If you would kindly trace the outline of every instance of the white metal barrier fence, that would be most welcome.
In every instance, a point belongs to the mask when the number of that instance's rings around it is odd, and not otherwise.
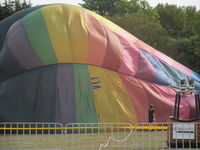
[[[71,123],[66,125],[66,128],[65,133],[67,133],[67,148],[68,150],[75,149],[96,149],[94,150],[103,149],[124,149],[131,148],[134,140],[132,139],[132,135],[133,131],[131,127],[131,124],[123,123]]]
[[[200,149],[200,123],[178,123],[167,123],[139,124],[136,126],[132,126],[129,124],[123,124],[117,123],[119,124],[107,123],[95,124],[89,123],[72,123],[66,125],[65,133],[67,133],[67,138],[66,136],[67,142],[67,149],[71,150],[78,149],[99,149],[99,150],[103,149],[136,150],[149,150],[172,149]]]
[[[66,148],[65,136],[63,133],[63,125],[59,123],[43,123],[25,122],[21,123],[13,122],[8,122],[4,123],[0,123],[0,148],[1,150],[20,149],[18,150],[25,149],[40,149],[59,148]]]
[[[144,140],[146,141],[145,144],[141,144],[144,148],[145,146],[143,145],[151,145],[152,141],[154,146],[153,147],[156,149],[161,149],[159,148],[166,149],[200,149],[200,123],[196,122],[189,122],[191,123],[185,122],[172,122],[168,123],[164,123],[166,124],[161,123],[149,124],[140,124],[141,128],[143,126],[150,126],[151,129],[149,130],[151,133],[151,140]],[[150,133],[147,133],[148,136],[150,136]],[[149,146],[150,147],[152,148],[152,146]],[[153,139],[155,138],[156,140]]]
[[[73,150],[109,150],[115,149],[122,150],[142,150],[181,149],[200,149],[200,123],[167,123],[145,124],[140,124],[136,126],[126,123],[71,123],[64,126],[59,123],[8,123],[0,123],[0,150],[17,149],[29,149],[33,150],[34,149]]]

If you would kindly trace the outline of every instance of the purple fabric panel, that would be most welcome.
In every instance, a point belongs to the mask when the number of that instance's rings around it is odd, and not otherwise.
[[[57,80],[56,78],[57,86],[57,99],[55,119],[56,122],[67,123],[77,122],[76,121],[75,101],[74,90],[74,80],[73,69],[72,64],[60,64],[58,65]]]
[[[11,52],[18,62],[26,69],[30,69],[35,68],[41,66],[41,62],[40,61],[36,55],[32,47],[30,42],[29,41],[22,24],[20,20],[11,26],[8,32],[7,37],[8,45],[11,51]]]
[[[11,32],[13,32],[18,28],[21,26],[20,20],[17,21],[11,25],[7,33],[7,36],[11,34],[13,33]]]

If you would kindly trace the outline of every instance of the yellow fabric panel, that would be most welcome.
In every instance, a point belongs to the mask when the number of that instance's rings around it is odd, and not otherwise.
[[[96,104],[96,110],[99,116],[100,122],[126,122],[130,123],[137,122],[136,117],[136,116],[133,105],[128,95],[127,91],[122,82],[118,73],[105,69],[93,66],[88,67],[91,79],[97,77],[98,77],[99,82],[100,83],[96,82],[102,87],[100,88],[93,89],[94,100]],[[91,80],[91,82],[95,82],[95,80]],[[94,84],[92,84],[93,88]]]
[[[70,45],[69,34],[68,30],[66,26],[65,20],[62,7],[61,5],[54,5],[50,6],[44,7],[41,9],[44,16],[45,20],[51,40],[53,47],[57,57],[58,62],[63,63],[68,62],[72,62],[72,57]]]
[[[101,16],[96,13],[93,12],[89,10],[86,11],[89,13],[94,17],[101,23],[107,27],[112,31],[114,32],[118,32],[122,30],[122,28],[117,25],[113,23],[107,19]]]
[[[68,5],[62,5],[65,16],[65,18],[67,29],[69,33],[71,48],[73,60],[74,63],[86,63],[88,58],[88,34],[87,29],[84,22],[84,16],[81,9],[77,7]]]

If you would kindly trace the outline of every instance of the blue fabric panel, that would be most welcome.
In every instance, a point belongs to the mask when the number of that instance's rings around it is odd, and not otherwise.
[[[165,72],[163,70],[160,65],[160,61],[151,55],[146,52],[142,50],[141,51],[147,58],[151,63],[156,72],[156,76],[154,77],[153,82],[164,85],[169,86],[170,84],[168,80],[168,76],[166,76]]]
[[[200,75],[194,72],[192,72],[190,76],[190,77],[199,82],[200,82]]]
[[[168,81],[169,79],[170,85],[171,87],[180,88],[180,81],[183,79],[189,80],[189,76],[188,76],[176,69],[161,61],[160,60],[160,65],[162,69],[163,69],[165,73],[168,77]]]
[[[190,78],[178,70],[156,58],[146,52],[142,50],[141,50],[142,52],[148,59],[152,64],[157,73],[153,80],[154,83],[157,83],[162,85],[169,86],[177,88],[181,87],[180,86],[180,80],[184,79],[188,79]]]
[[[17,75],[2,81],[0,85],[0,122],[12,121],[29,122],[55,122],[55,114],[57,97],[56,92],[56,82],[57,66],[53,64],[52,66],[44,67],[36,69],[26,72]]]
[[[199,91],[200,91],[200,75],[194,72],[192,72],[190,76],[190,77],[196,81],[198,82],[195,82],[195,89]]]
[[[11,52],[6,41],[5,40],[3,47],[2,46],[2,51],[0,51],[0,80],[2,80],[6,78],[11,76],[11,75],[20,73],[25,71],[24,67],[19,64],[19,63],[15,58]]]

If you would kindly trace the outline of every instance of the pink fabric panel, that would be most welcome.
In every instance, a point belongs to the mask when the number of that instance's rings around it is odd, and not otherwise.
[[[105,28],[107,39],[107,49],[105,58],[102,66],[104,66],[106,68],[116,71],[118,70],[121,64],[122,58],[122,54],[123,56],[122,52],[123,48],[118,37],[113,32],[106,28]]]
[[[146,57],[140,52],[139,55],[140,53],[139,57],[138,66],[135,77],[139,78],[140,79],[151,81],[152,81],[156,73],[156,72],[153,67],[152,65]]]
[[[122,62],[119,68],[118,72],[120,72],[124,74],[135,76],[138,66],[139,56],[140,55],[138,50],[134,45],[124,38],[122,36],[118,35],[117,35],[120,41],[123,48],[122,61]]]
[[[169,113],[168,114],[168,116],[172,116],[173,115],[175,100],[176,93],[176,89],[170,88],[172,87],[163,86],[156,84],[152,84],[152,85],[154,88],[159,94],[162,98],[163,104],[164,102],[163,108],[162,106],[163,111],[161,114],[160,112],[159,118],[163,118],[168,119],[168,118],[165,113],[162,113],[165,112]],[[185,119],[189,119],[190,115],[190,107],[188,103],[184,100],[182,100],[180,106],[180,118]]]
[[[94,17],[87,12],[85,11],[83,11],[83,13],[85,17],[85,21],[88,32],[88,38],[89,44],[88,42],[89,48],[88,56],[89,54],[88,60],[88,64],[90,64],[100,66],[102,65],[106,54],[107,46],[107,42],[105,29],[104,29],[105,27],[98,22]]]
[[[172,103],[169,103],[167,99],[163,99],[163,98],[152,83],[142,82],[141,83],[149,100],[149,103],[147,104],[153,104],[155,109],[156,122],[166,122],[168,120],[169,116],[171,116],[173,113],[173,107]],[[165,89],[164,85],[163,88],[164,89]]]
[[[180,117],[184,119],[194,119],[196,117],[195,114],[196,116],[195,112],[196,114],[195,110],[196,112],[195,105],[195,99],[194,95],[183,95],[181,98],[184,103],[186,103],[187,106],[189,106],[185,108],[184,106],[181,106],[180,111],[181,111],[180,113]]]
[[[149,45],[144,42],[140,40],[139,40],[134,43],[136,47],[137,47],[144,50],[152,55],[153,55],[154,52],[155,54],[156,50],[157,49],[155,49]]]
[[[174,104],[175,100],[175,89],[169,87],[163,86],[140,80],[137,79],[133,77],[120,74],[121,78],[127,89],[129,95],[132,101],[137,116],[138,122],[147,122],[148,116],[148,106],[149,104],[153,104],[155,109],[156,121],[157,122],[165,122],[170,118],[168,117],[173,115]],[[181,101],[180,113],[180,117],[184,119],[188,119],[190,116],[190,107],[187,101],[182,100],[184,101]]]
[[[123,29],[121,29],[121,30],[117,32],[117,34],[122,36],[126,39],[130,41],[132,43],[136,43],[134,42],[138,41],[138,38],[134,36],[125,30]]]
[[[155,75],[156,71],[155,73],[154,69],[152,65],[144,55],[139,51],[137,47],[136,47],[129,41],[120,35],[117,35],[120,41],[123,48],[122,61],[122,62],[119,68],[118,72],[128,75],[131,75],[137,77],[137,78],[151,81]]]
[[[133,105],[135,113],[136,113],[137,119],[139,123],[146,122],[148,122],[148,117],[147,119],[148,112],[148,108],[149,100],[146,94],[145,90],[141,84],[141,81],[134,78],[133,77],[120,74],[122,81],[127,89],[129,95]]]

